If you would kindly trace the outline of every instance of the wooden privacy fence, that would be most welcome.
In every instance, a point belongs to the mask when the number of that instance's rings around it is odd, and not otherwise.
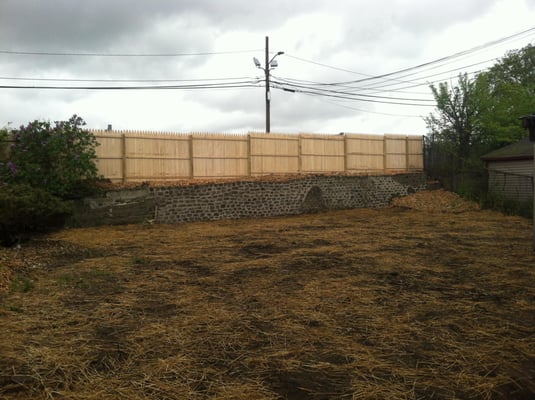
[[[202,178],[232,178],[279,174],[335,173],[368,174],[418,172],[423,170],[423,136],[346,134],[341,135],[301,134],[280,134],[250,133],[246,135],[218,134],[172,134],[141,132],[124,132],[92,130],[100,144],[96,149],[100,174],[113,181],[123,181],[176,180]]]

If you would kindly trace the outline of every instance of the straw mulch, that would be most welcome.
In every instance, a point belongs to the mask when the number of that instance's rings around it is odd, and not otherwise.
[[[380,209],[360,209],[281,218],[170,225],[138,225],[67,230],[35,240],[19,248],[0,250],[0,264],[5,273],[0,299],[0,399],[502,399],[535,399],[535,254],[532,249],[531,221],[454,205],[444,199],[449,193],[438,191],[418,195],[417,200],[405,199],[403,205]]]

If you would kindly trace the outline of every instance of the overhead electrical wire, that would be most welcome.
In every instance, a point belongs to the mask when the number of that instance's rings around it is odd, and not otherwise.
[[[93,57],[178,57],[201,56],[223,55],[234,54],[258,52],[264,49],[251,49],[249,50],[221,51],[219,52],[204,52],[182,53],[96,53],[86,52],[88,53],[80,52],[44,52],[28,51],[6,50],[0,50],[0,54],[13,55],[51,56],[70,56]]]
[[[277,84],[287,88],[294,89],[303,89],[310,90],[314,91],[319,94],[324,93],[330,93],[349,96],[356,99],[363,97],[364,98],[372,98],[379,99],[398,100],[409,101],[424,102],[428,102],[433,100],[418,98],[395,97],[389,96],[383,96],[367,94],[359,93],[355,93],[341,90],[327,89],[319,89],[312,86],[294,84],[281,82],[272,79],[273,84]]]
[[[390,77],[403,73],[420,69],[438,64],[444,65],[444,62],[464,56],[505,42],[523,36],[528,36],[535,32],[535,26],[526,30],[479,45],[469,49],[465,50],[437,59],[414,66],[378,75],[370,75],[344,69],[293,56],[285,52],[284,56],[325,67],[343,71],[359,75],[363,75],[367,78],[339,82],[325,83],[325,85],[333,85],[359,83]]]
[[[443,67],[465,57],[470,54],[525,35],[535,32],[535,27],[522,31],[522,32],[489,42],[482,45],[425,63],[384,74],[372,76],[357,80],[333,82],[317,82],[278,77],[273,82],[279,89],[315,96],[333,97],[345,100],[377,102],[385,104],[391,104],[413,106],[435,106],[435,98],[419,98],[409,97],[411,93],[403,93],[402,90],[422,86],[429,86],[437,82],[441,82],[445,79],[431,82],[421,80],[444,75],[498,60],[495,58],[423,76],[419,76],[423,72]],[[289,57],[322,66],[360,75],[365,75],[356,72],[323,64],[286,54]],[[404,79],[415,76],[419,77],[412,79]],[[382,96],[378,94],[391,94],[388,96]],[[408,95],[405,97],[398,96],[404,94]],[[399,95],[391,95],[395,92]],[[369,94],[371,92],[376,95]]]
[[[490,47],[524,36],[533,34],[535,27],[524,31],[434,60],[414,66],[378,75],[370,75],[309,60],[286,53],[283,56],[304,62],[364,77],[359,79],[333,82],[319,82],[272,76],[271,87],[306,95],[355,102],[361,102],[423,107],[435,107],[435,98],[412,97],[416,95],[424,96],[428,93],[405,92],[403,90],[443,81],[444,79],[432,82],[422,80],[447,74],[497,60],[495,58],[432,74],[420,76],[423,72],[439,68],[466,58],[472,54]],[[91,83],[89,82],[111,83],[169,83],[164,85],[62,85],[0,85],[0,89],[39,89],[62,90],[198,90],[248,88],[262,87],[265,80],[245,77],[225,78],[179,79],[110,79],[40,78],[0,76],[0,81],[68,82]],[[94,53],[72,52],[43,52],[0,50],[0,55],[65,56],[120,57],[171,57],[204,56],[257,52],[261,49],[231,51],[184,53]],[[351,107],[330,101],[338,106],[359,111],[372,112]],[[374,112],[378,114],[414,117],[414,115],[382,113]],[[189,84],[174,84],[183,82]],[[416,77],[409,79],[403,78]]]
[[[379,93],[395,93],[416,94],[425,95],[430,93],[428,92],[424,93],[420,92],[404,92],[404,89],[408,89],[421,86],[429,86],[435,83],[456,78],[458,76],[450,76],[438,80],[430,81],[421,81],[422,79],[426,79],[432,77],[441,76],[445,74],[449,74],[453,72],[466,70],[466,68],[469,68],[487,63],[498,59],[500,58],[494,58],[483,61],[437,73],[424,76],[411,80],[396,80],[396,83],[387,84],[370,87],[363,87],[344,84],[330,85],[329,86],[344,88],[349,92],[360,92],[365,91]],[[326,84],[312,81],[305,81],[297,79],[277,77],[277,79],[290,85],[295,84],[305,84],[311,86],[323,87]],[[476,70],[467,74],[472,74],[482,72],[482,70]],[[395,87],[396,86],[405,84],[410,86]]]
[[[259,87],[259,81],[239,81],[235,82],[225,83],[200,84],[178,85],[148,85],[126,86],[63,86],[41,85],[0,85],[0,88],[9,89],[43,89],[66,90],[184,90],[207,89],[245,88]]]
[[[320,101],[334,105],[339,107],[357,111],[374,114],[389,116],[397,117],[412,118],[421,118],[423,117],[420,115],[408,114],[402,114],[388,113],[366,110],[362,109],[349,106],[348,106],[344,104],[340,104],[339,102],[327,100],[325,99],[320,99]],[[304,94],[307,95],[308,97],[308,94]]]
[[[240,77],[218,78],[187,79],[87,79],[65,78],[41,78],[19,77],[14,77],[0,76],[0,80],[32,81],[47,81],[70,82],[121,82],[125,83],[148,82],[194,82],[217,81],[228,81],[237,80],[252,79],[249,77]]]
[[[401,101],[406,99],[400,99],[389,97],[384,96],[384,97],[375,98],[378,96],[373,96],[374,98],[369,98],[369,96],[365,98],[361,97],[363,95],[356,95],[346,94],[342,92],[335,91],[317,90],[313,88],[299,87],[288,88],[283,86],[278,86],[279,82],[273,81],[273,88],[299,93],[320,96],[349,100],[365,102],[397,105],[410,106],[435,106],[435,104],[430,104],[416,103],[409,101]]]

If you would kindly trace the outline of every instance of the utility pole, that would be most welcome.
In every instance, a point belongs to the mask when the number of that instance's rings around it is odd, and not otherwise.
[[[270,60],[269,55],[269,38],[267,35],[265,38],[265,60],[264,67],[262,67],[260,61],[256,57],[252,57],[256,67],[263,70],[265,75],[265,106],[266,130],[265,128],[266,133],[270,133],[270,104],[271,100],[270,87],[270,71],[278,66],[278,64],[275,58],[280,55],[284,54],[284,52],[280,51],[275,54]]]
[[[265,69],[264,67],[265,75],[265,109],[266,107],[265,116],[266,120],[265,121],[266,128],[265,129],[266,133],[270,133],[270,103],[271,99],[270,88],[270,72],[269,49],[269,38],[267,35],[265,38]]]

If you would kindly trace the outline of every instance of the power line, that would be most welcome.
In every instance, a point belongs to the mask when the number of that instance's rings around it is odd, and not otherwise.
[[[49,56],[66,56],[99,57],[176,57],[199,56],[224,55],[229,54],[237,54],[257,52],[260,49],[253,49],[249,50],[238,50],[232,51],[210,52],[179,53],[94,53],[86,52],[88,53],[80,52],[45,52],[23,51],[0,50],[0,54],[15,55]]]
[[[326,97],[342,99],[355,101],[375,103],[398,105],[407,106],[415,106],[434,107],[436,104],[423,104],[410,102],[392,101],[381,100],[373,98],[363,98],[358,95],[349,95],[342,92],[333,91],[319,90],[312,88],[299,88],[297,87],[289,89],[284,87],[272,86],[275,88],[292,92]],[[384,97],[387,99],[391,99],[395,100],[394,98],[390,98]]]
[[[376,93],[402,93],[411,94],[430,95],[430,92],[423,93],[403,92],[403,90],[421,86],[428,86],[435,83],[455,78],[451,76],[437,80],[421,82],[420,80],[432,77],[439,76],[457,71],[461,71],[465,69],[498,60],[500,58],[494,58],[483,61],[437,73],[419,77],[418,80],[412,79],[413,80],[390,79],[393,83],[389,83],[379,84],[375,86],[354,86],[346,84],[327,84],[319,82],[309,81],[287,78],[275,77],[279,80],[288,85],[304,85],[310,88],[317,86],[316,90],[325,90],[320,88],[325,86],[334,87],[338,87],[346,89],[347,91],[341,93],[349,94],[364,91],[372,91]],[[469,73],[472,74],[482,72],[479,69],[478,71]],[[396,87],[404,84],[408,84],[410,86]],[[408,74],[406,75],[399,78],[401,78],[415,74]],[[403,98],[409,100],[415,100],[408,98]],[[418,99],[419,101],[423,101],[423,99]],[[430,102],[435,100],[426,100]]]
[[[218,78],[187,79],[87,79],[65,78],[42,78],[20,77],[14,77],[0,76],[0,80],[30,81],[45,81],[68,82],[122,82],[126,83],[157,82],[192,82],[215,81],[230,81],[235,80],[252,79],[249,77],[240,77]]]
[[[429,81],[424,82],[420,82],[420,80],[432,77],[440,76],[454,72],[459,71],[465,70],[467,68],[489,63],[489,62],[498,60],[498,58],[491,59],[456,68],[445,71],[424,76],[418,77],[418,80],[402,80],[396,79],[397,83],[392,83],[376,86],[371,86],[356,87],[355,90],[367,90],[382,91],[379,89],[386,88],[390,88],[393,86],[404,84],[406,83],[411,84],[418,84],[417,86],[427,85],[449,79],[451,79],[451,76],[446,78],[439,79],[438,81],[429,82]],[[401,76],[400,78],[404,78],[416,74],[416,73]],[[396,89],[390,89],[387,91],[396,91]],[[481,70],[477,71],[480,72]]]
[[[390,89],[385,90],[377,89],[373,87],[367,88],[361,88],[357,86],[345,85],[332,85],[328,87],[339,87],[345,89],[349,92],[354,92],[362,90],[365,91],[372,91],[378,93],[392,92],[409,94],[414,95],[426,95],[430,93],[426,92],[405,92],[400,89]],[[310,86],[317,86],[317,90],[321,90],[325,85],[321,83],[313,81],[301,80],[297,79],[274,76],[275,78],[284,83]],[[399,84],[407,83],[411,83],[415,81],[399,81],[398,85]]]
[[[0,89],[39,89],[62,90],[185,90],[208,89],[246,88],[260,87],[258,85],[259,81],[242,81],[244,82],[223,83],[186,85],[154,85],[132,86],[71,86],[33,85],[0,85]]]
[[[397,117],[414,118],[422,118],[422,116],[421,115],[399,114],[389,113],[379,112],[361,109],[344,105],[334,101],[330,101],[325,99],[317,99],[323,102],[331,104],[339,107],[366,113],[376,114],[380,115]],[[309,94],[304,94],[307,95]]]
[[[464,56],[502,43],[522,36],[529,35],[535,31],[535,26],[526,30],[492,41],[483,44],[469,49],[465,50],[437,59],[414,66],[383,74],[377,75],[369,75],[316,62],[311,60],[308,60],[285,53],[286,56],[292,58],[309,63],[358,75],[366,76],[366,78],[354,80],[330,83],[324,83],[324,85],[337,85],[359,83],[391,77],[401,73],[407,72],[420,69],[440,63]]]
[[[345,91],[329,89],[320,89],[310,86],[293,84],[275,81],[273,83],[286,86],[292,89],[302,89],[311,90],[319,94],[327,93],[332,94],[336,94],[350,96],[354,98],[372,98],[376,99],[399,100],[406,101],[429,102],[434,102],[434,100],[417,98],[394,97],[390,96],[384,96],[374,95],[368,94],[356,93]]]

